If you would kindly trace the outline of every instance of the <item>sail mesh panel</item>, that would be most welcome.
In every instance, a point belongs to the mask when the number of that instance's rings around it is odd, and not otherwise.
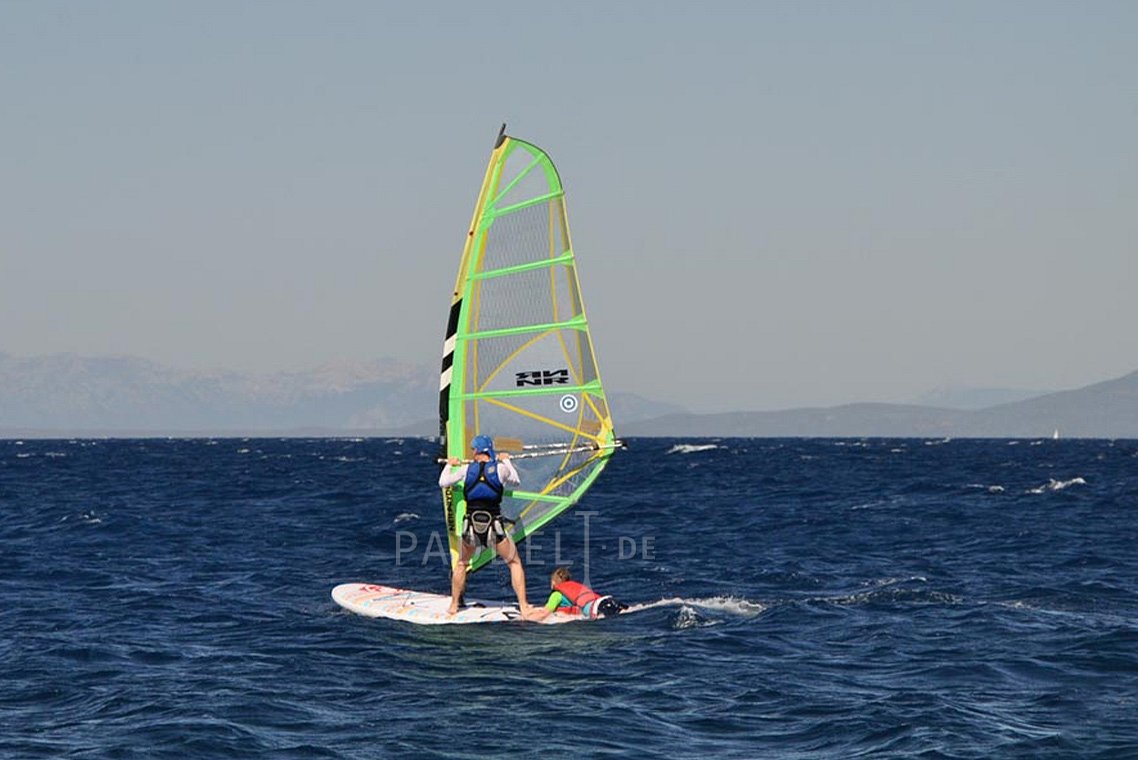
[[[479,268],[483,270],[493,270],[555,257],[565,252],[564,240],[561,234],[560,205],[559,201],[549,201],[509,212],[495,218],[487,229],[484,252]]]

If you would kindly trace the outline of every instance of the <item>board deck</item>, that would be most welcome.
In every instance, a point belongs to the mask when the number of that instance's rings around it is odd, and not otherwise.
[[[522,621],[522,617],[516,605],[495,602],[471,600],[453,616],[446,615],[451,597],[437,594],[365,583],[348,583],[336,586],[332,591],[332,599],[343,608],[367,617],[401,620],[422,625],[490,623]],[[542,620],[540,624],[556,624],[582,620],[580,616],[554,613]]]

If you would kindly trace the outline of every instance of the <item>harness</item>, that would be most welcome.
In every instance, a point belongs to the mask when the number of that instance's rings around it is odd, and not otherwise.
[[[464,484],[464,493],[467,504],[467,510],[463,523],[462,538],[463,542],[473,546],[486,548],[499,543],[507,536],[502,520],[500,509],[505,488],[498,475],[494,462],[477,462],[478,468],[469,465]]]
[[[495,546],[507,537],[500,514],[494,514],[484,509],[477,509],[472,511],[468,511],[464,518],[462,536],[463,542],[472,546],[487,548]]]

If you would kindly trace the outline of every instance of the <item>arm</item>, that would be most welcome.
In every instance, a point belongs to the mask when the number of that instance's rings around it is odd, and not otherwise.
[[[440,475],[438,483],[440,488],[448,488],[464,480],[467,472],[467,466],[460,464],[460,460],[453,458],[448,461],[448,465],[444,467]]]
[[[532,622],[540,622],[556,611],[562,598],[561,592],[553,591],[546,603],[543,607],[532,607],[529,613],[523,618]]]
[[[504,486],[513,487],[520,485],[520,476],[510,461],[510,457],[508,453],[503,452],[498,454],[499,463],[498,470],[499,478]]]

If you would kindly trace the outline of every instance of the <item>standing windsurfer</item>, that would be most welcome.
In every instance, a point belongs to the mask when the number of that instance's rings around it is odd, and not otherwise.
[[[506,486],[520,486],[520,478],[507,453],[503,452],[495,455],[491,438],[479,434],[472,440],[473,460],[467,465],[455,457],[450,458],[438,480],[440,488],[448,488],[462,482],[466,508],[461,534],[461,546],[459,560],[453,569],[451,602],[447,614],[456,614],[465,587],[468,561],[477,550],[492,546],[507,564],[511,575],[511,582],[523,616],[529,616],[532,611],[527,600],[525,574],[516,546],[501,522],[501,504]]]

